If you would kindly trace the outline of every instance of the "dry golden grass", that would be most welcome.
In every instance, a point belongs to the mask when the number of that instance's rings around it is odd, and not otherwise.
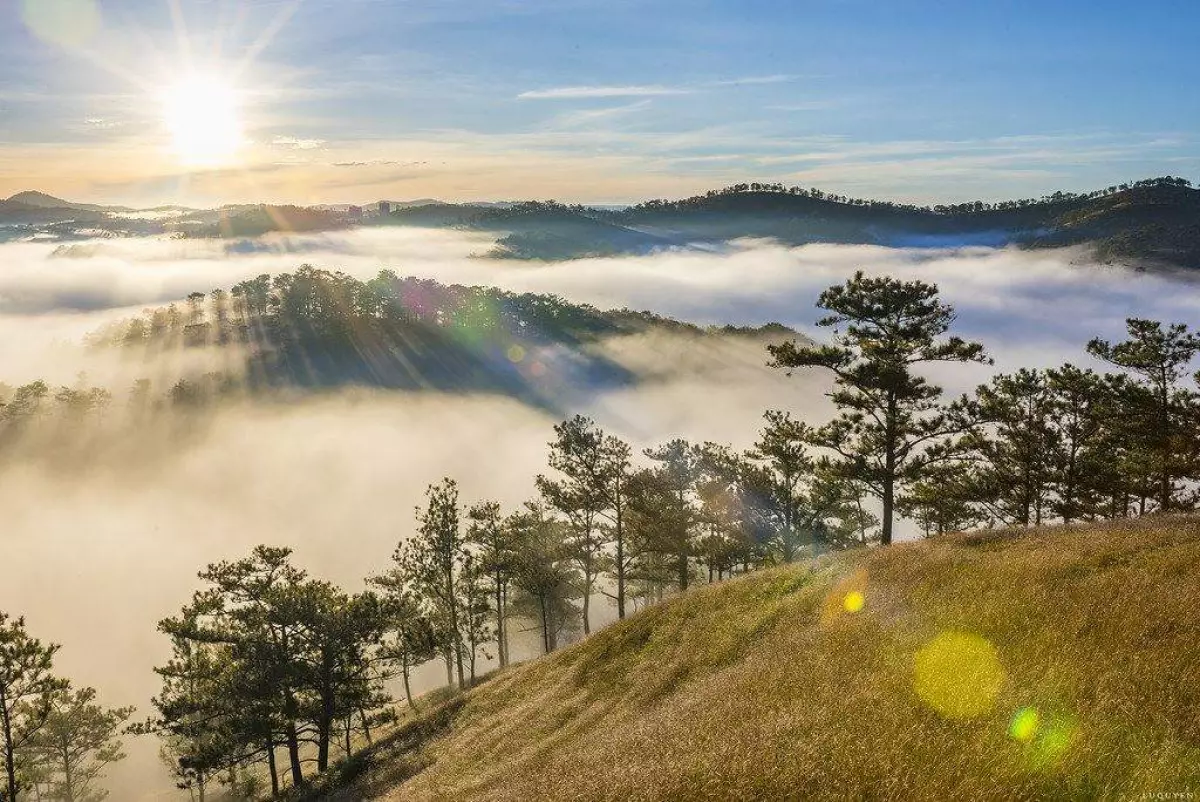
[[[693,592],[633,617],[557,655],[505,672],[471,694],[446,731],[418,750],[422,771],[380,795],[378,782],[338,797],[401,800],[539,800],[842,799],[931,800],[1135,799],[1157,793],[1200,793],[1200,518],[1176,517],[1108,525],[972,535],[839,556],[813,568],[785,567]]]

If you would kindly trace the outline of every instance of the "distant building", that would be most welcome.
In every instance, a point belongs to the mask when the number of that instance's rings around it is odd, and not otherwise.
[[[384,201],[379,202],[379,212],[380,216],[384,217],[389,216],[392,210],[392,206],[390,202]]]
[[[364,211],[361,206],[350,206],[347,211],[347,215],[350,219],[357,220],[362,220]]]

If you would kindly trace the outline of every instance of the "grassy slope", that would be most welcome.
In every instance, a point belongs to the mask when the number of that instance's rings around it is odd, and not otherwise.
[[[442,714],[424,747],[412,735],[382,752],[358,784],[332,799],[459,800],[601,799],[622,800],[855,798],[860,799],[1128,799],[1145,792],[1199,790],[1200,774],[1200,518],[1168,518],[1109,526],[1054,529],[1018,536],[992,533],[837,556],[812,570],[790,566],[696,591],[615,625],[576,647],[503,673]],[[977,715],[957,719],[941,717],[914,691],[918,651],[945,631],[973,633],[993,643],[1003,678],[973,672],[969,659],[948,658],[948,672],[934,672],[929,697],[982,709]],[[1030,706],[1040,711],[1038,725],[1011,736],[1014,713]],[[843,599],[856,589],[866,596],[862,612],[846,613]]]

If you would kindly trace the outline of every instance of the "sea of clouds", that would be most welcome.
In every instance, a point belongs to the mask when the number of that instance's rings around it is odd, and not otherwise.
[[[85,471],[60,472],[39,463],[11,465],[0,471],[0,507],[7,511],[0,537],[0,610],[26,615],[35,634],[64,645],[58,664],[80,683],[96,685],[108,704],[137,704],[144,715],[158,683],[150,668],[166,658],[167,644],[154,623],[177,610],[196,588],[195,573],[208,562],[242,556],[257,542],[294,546],[298,562],[312,573],[356,588],[365,576],[383,570],[396,543],[408,534],[425,486],[446,474],[460,479],[465,501],[495,497],[511,508],[531,495],[556,420],[547,413],[505,398],[359,391],[282,405],[239,404],[222,410],[202,437],[188,439],[143,471],[96,451]],[[365,278],[387,268],[399,274],[559,295],[571,301],[648,310],[701,324],[759,325],[777,320],[819,339],[814,302],[823,289],[860,271],[935,282],[958,311],[957,333],[986,343],[1001,371],[1023,365],[1090,364],[1082,350],[1092,336],[1120,337],[1127,315],[1196,323],[1197,285],[1185,277],[1094,265],[1084,251],[1024,251],[992,248],[910,249],[816,245],[796,248],[765,241],[740,241],[717,249],[669,251],[647,256],[536,263],[483,259],[491,240],[459,232],[389,228],[233,242],[216,240],[108,239],[72,243],[12,242],[0,245],[0,380],[12,385],[42,377],[53,384],[71,384],[80,372],[119,393],[147,367],[101,358],[81,345],[85,335],[111,320],[263,273],[285,272],[307,263]],[[767,367],[762,343],[644,335],[608,341],[603,353],[643,378],[638,384],[574,400],[575,408],[641,448],[676,436],[750,446],[766,408],[787,408],[817,424],[829,416],[826,377],[805,373],[792,377]],[[170,782],[156,762],[155,744],[131,744],[131,759],[112,772],[115,799],[171,798]],[[969,391],[992,367],[942,368],[936,377],[952,392]],[[437,682],[441,671],[432,665],[425,680]]]

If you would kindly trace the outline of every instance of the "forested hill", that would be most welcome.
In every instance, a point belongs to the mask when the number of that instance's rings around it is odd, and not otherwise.
[[[776,323],[760,328],[704,328],[649,313],[625,309],[604,311],[549,295],[511,293],[493,288],[450,285],[383,272],[365,282],[341,273],[305,266],[293,273],[258,276],[230,288],[191,294],[185,304],[149,309],[138,317],[113,324],[92,337],[95,346],[140,350],[150,359],[193,349],[227,350],[239,360],[236,369],[183,380],[172,391],[177,400],[201,400],[218,392],[294,387],[313,389],[357,385],[394,389],[498,392],[542,405],[583,392],[633,383],[637,378],[596,347],[607,337],[652,332],[689,336],[794,337],[796,333]]]
[[[771,237],[792,245],[819,242],[903,246],[1014,245],[1040,247],[1093,244],[1103,260],[1137,263],[1157,263],[1200,268],[1200,192],[1183,179],[1167,177],[1114,186],[1083,194],[1057,192],[1043,197],[995,203],[978,202],[924,207],[849,197],[779,184],[743,184],[681,200],[654,200],[623,210],[603,210],[545,202],[529,202],[501,208],[436,204],[397,210],[386,221],[394,224],[452,226],[499,233],[501,238],[495,255],[523,258],[555,259],[640,252],[676,245],[721,242],[744,237]]]
[[[552,260],[645,253],[669,247],[710,246],[745,237],[772,238],[787,244],[830,243],[915,247],[998,246],[1044,247],[1091,245],[1101,260],[1143,267],[1166,266],[1200,268],[1200,191],[1183,178],[1163,177],[1116,185],[1085,193],[1058,192],[1021,200],[924,206],[850,197],[813,188],[789,187],[775,183],[745,183],[679,200],[654,200],[624,209],[605,209],[551,202],[457,204],[426,200],[400,204],[386,217],[363,218],[361,206],[356,217],[340,208],[254,205],[229,206],[210,211],[163,207],[161,216],[124,214],[128,209],[77,204],[31,191],[0,201],[0,222],[22,236],[35,232],[62,239],[95,236],[97,231],[125,235],[169,233],[189,237],[250,238],[273,232],[328,231],[363,225],[395,225],[465,229],[494,235],[498,243],[489,255],[505,258]]]
[[[1192,612],[1200,582],[1200,523],[1193,517],[1150,517],[1138,521],[1038,530],[984,532],[838,556],[810,567],[793,565],[694,590],[631,617],[574,646],[508,671],[407,725],[319,781],[304,800],[478,800],[871,799],[924,800],[1141,799],[1169,789],[1194,788],[1200,779],[1200,693],[1193,682],[1200,625]]]

